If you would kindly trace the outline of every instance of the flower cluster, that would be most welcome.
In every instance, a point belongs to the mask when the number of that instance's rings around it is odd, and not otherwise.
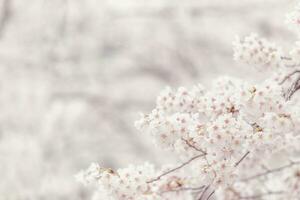
[[[178,157],[178,164],[165,166],[158,168],[146,163],[140,166],[130,166],[124,169],[114,170],[101,167],[93,163],[90,168],[78,174],[78,179],[85,183],[96,182],[102,192],[97,193],[96,199],[129,200],[169,200],[173,199],[186,200],[201,200],[213,198],[222,200],[255,199],[284,199],[295,200],[299,199],[300,189],[300,159],[298,154],[300,142],[300,102],[292,100],[300,86],[300,72],[297,63],[287,65],[286,60],[293,62],[296,58],[285,57],[279,48],[263,39],[259,39],[254,33],[243,40],[239,39],[234,43],[234,59],[253,64],[259,64],[263,66],[272,66],[275,74],[265,81],[258,83],[248,83],[242,80],[226,77],[222,77],[214,81],[211,87],[197,85],[189,89],[182,87],[176,90],[168,87],[158,96],[155,108],[148,114],[143,114],[135,125],[144,134],[150,134],[159,148],[171,151]]]
[[[149,180],[155,175],[155,173],[153,165],[146,163],[140,166],[134,166],[132,165],[127,168],[115,171],[111,169],[107,168],[101,168],[98,164],[92,163],[89,168],[85,171],[80,172],[77,176],[77,179],[84,184],[88,183],[95,182],[101,185],[106,192],[105,195],[106,195],[113,199],[127,200],[140,199],[148,199],[149,194],[153,193],[153,192],[147,182]]]
[[[241,40],[238,36],[236,39],[233,43],[234,51],[234,58],[235,60],[244,62],[250,64],[262,64],[268,66],[276,66],[280,64],[282,53],[281,49],[275,45],[276,44],[271,43],[265,39],[259,38],[258,35],[254,33],[242,39]]]

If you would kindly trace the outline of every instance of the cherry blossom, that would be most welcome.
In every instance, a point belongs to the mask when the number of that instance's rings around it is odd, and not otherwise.
[[[157,98],[155,108],[148,114],[142,114],[140,119],[135,123],[138,130],[143,134],[151,135],[157,147],[171,152],[178,157],[178,163],[156,167],[148,163],[116,170],[101,167],[94,163],[87,170],[80,173],[77,178],[85,184],[95,182],[101,192],[96,193],[95,199],[109,198],[113,200],[169,200],[173,199],[192,200],[200,200],[219,199],[223,200],[248,199],[286,199],[295,200],[299,198],[300,192],[300,158],[299,154],[300,108],[299,101],[293,100],[297,97],[300,86],[300,71],[297,63],[296,50],[291,51],[292,58],[283,56],[282,50],[266,40],[258,38],[254,33],[244,39],[237,39],[234,43],[234,59],[255,65],[272,68],[274,74],[269,78],[256,84],[229,77],[222,77],[214,80],[211,86],[207,87],[196,85],[189,89],[182,87],[175,89],[168,87],[163,90]],[[290,65],[287,61],[295,63]]]

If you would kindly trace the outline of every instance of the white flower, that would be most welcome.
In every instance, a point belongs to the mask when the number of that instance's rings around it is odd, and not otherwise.
[[[245,63],[257,65],[258,64],[266,66],[270,66],[274,67],[279,65],[281,60],[282,52],[280,48],[276,47],[276,45],[264,39],[259,38],[257,34],[252,33],[252,34],[246,37],[244,38],[246,39],[240,39],[238,36],[236,39],[233,43],[234,57],[235,60],[245,62]]]
[[[96,182],[101,176],[102,168],[96,163],[92,163],[87,170],[83,171],[83,170],[80,172],[75,176],[77,180],[85,185],[90,184],[88,183]]]

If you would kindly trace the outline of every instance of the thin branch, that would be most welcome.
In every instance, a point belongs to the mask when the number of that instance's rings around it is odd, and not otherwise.
[[[208,196],[206,200],[209,200],[215,192],[215,190],[213,190]]]
[[[292,72],[285,76],[281,82],[278,83],[281,85],[288,79],[292,76],[297,73],[300,73],[300,70],[296,70]]]
[[[195,150],[200,152],[206,155],[207,153],[203,150],[190,143],[187,139],[181,138],[187,145]]]
[[[268,170],[264,171],[266,172],[259,173],[255,175],[239,180],[242,181],[248,181],[264,176],[277,172],[284,170],[284,169],[292,167],[292,166],[300,164],[300,161],[295,161],[297,162],[291,161],[289,164],[276,168]]]
[[[247,157],[250,152],[248,150],[242,157],[239,161],[236,162],[234,166],[236,167]]]
[[[209,189],[210,185],[207,185],[204,190],[201,194],[199,198],[198,199],[198,200],[202,200],[202,199],[204,196],[207,190]]]
[[[190,159],[179,166],[168,171],[163,173],[163,174],[160,175],[156,178],[149,181],[146,182],[148,183],[152,183],[156,181],[160,180],[160,178],[173,172],[180,169],[185,166],[192,162],[194,160],[201,157],[205,156],[207,154],[201,154],[196,156],[195,156],[191,158]]]
[[[293,63],[293,59],[291,57],[281,56],[281,60],[288,62],[284,64],[285,67],[292,68],[300,66],[298,65],[300,64],[295,64]]]
[[[284,96],[286,100],[290,100],[293,95],[300,89],[300,76],[298,76],[295,81],[284,94]],[[282,85],[284,83],[293,76],[298,73],[300,73],[300,70],[294,70],[294,71],[288,74],[284,77],[282,81],[279,82],[279,85]]]
[[[300,75],[297,79],[291,86],[285,94],[284,96],[286,100],[290,100],[293,95],[300,89]]]

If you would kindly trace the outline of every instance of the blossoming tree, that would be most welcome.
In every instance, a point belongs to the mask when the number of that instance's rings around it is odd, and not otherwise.
[[[159,148],[171,150],[181,161],[176,165],[171,165],[156,167],[149,163],[116,170],[102,167],[94,163],[86,170],[79,173],[76,177],[85,184],[90,183],[97,183],[99,188],[94,196],[95,200],[105,199],[112,200],[212,200],[269,199],[279,200],[283,199],[296,200],[300,197],[300,104],[297,91],[300,90],[300,44],[296,43],[295,47],[288,53],[284,53],[280,48],[266,40],[259,38],[255,33],[243,39],[237,38],[234,44],[234,59],[252,65],[260,65],[264,69],[271,69],[273,73],[267,80],[256,84],[249,83],[234,78],[222,77],[214,81],[212,87],[206,88],[201,85],[197,85],[190,89],[182,88],[175,90],[168,87],[158,96],[155,107],[150,114],[143,115],[136,123],[136,127],[144,134],[150,134]],[[288,24],[300,32],[300,6],[295,11],[288,15]]]

